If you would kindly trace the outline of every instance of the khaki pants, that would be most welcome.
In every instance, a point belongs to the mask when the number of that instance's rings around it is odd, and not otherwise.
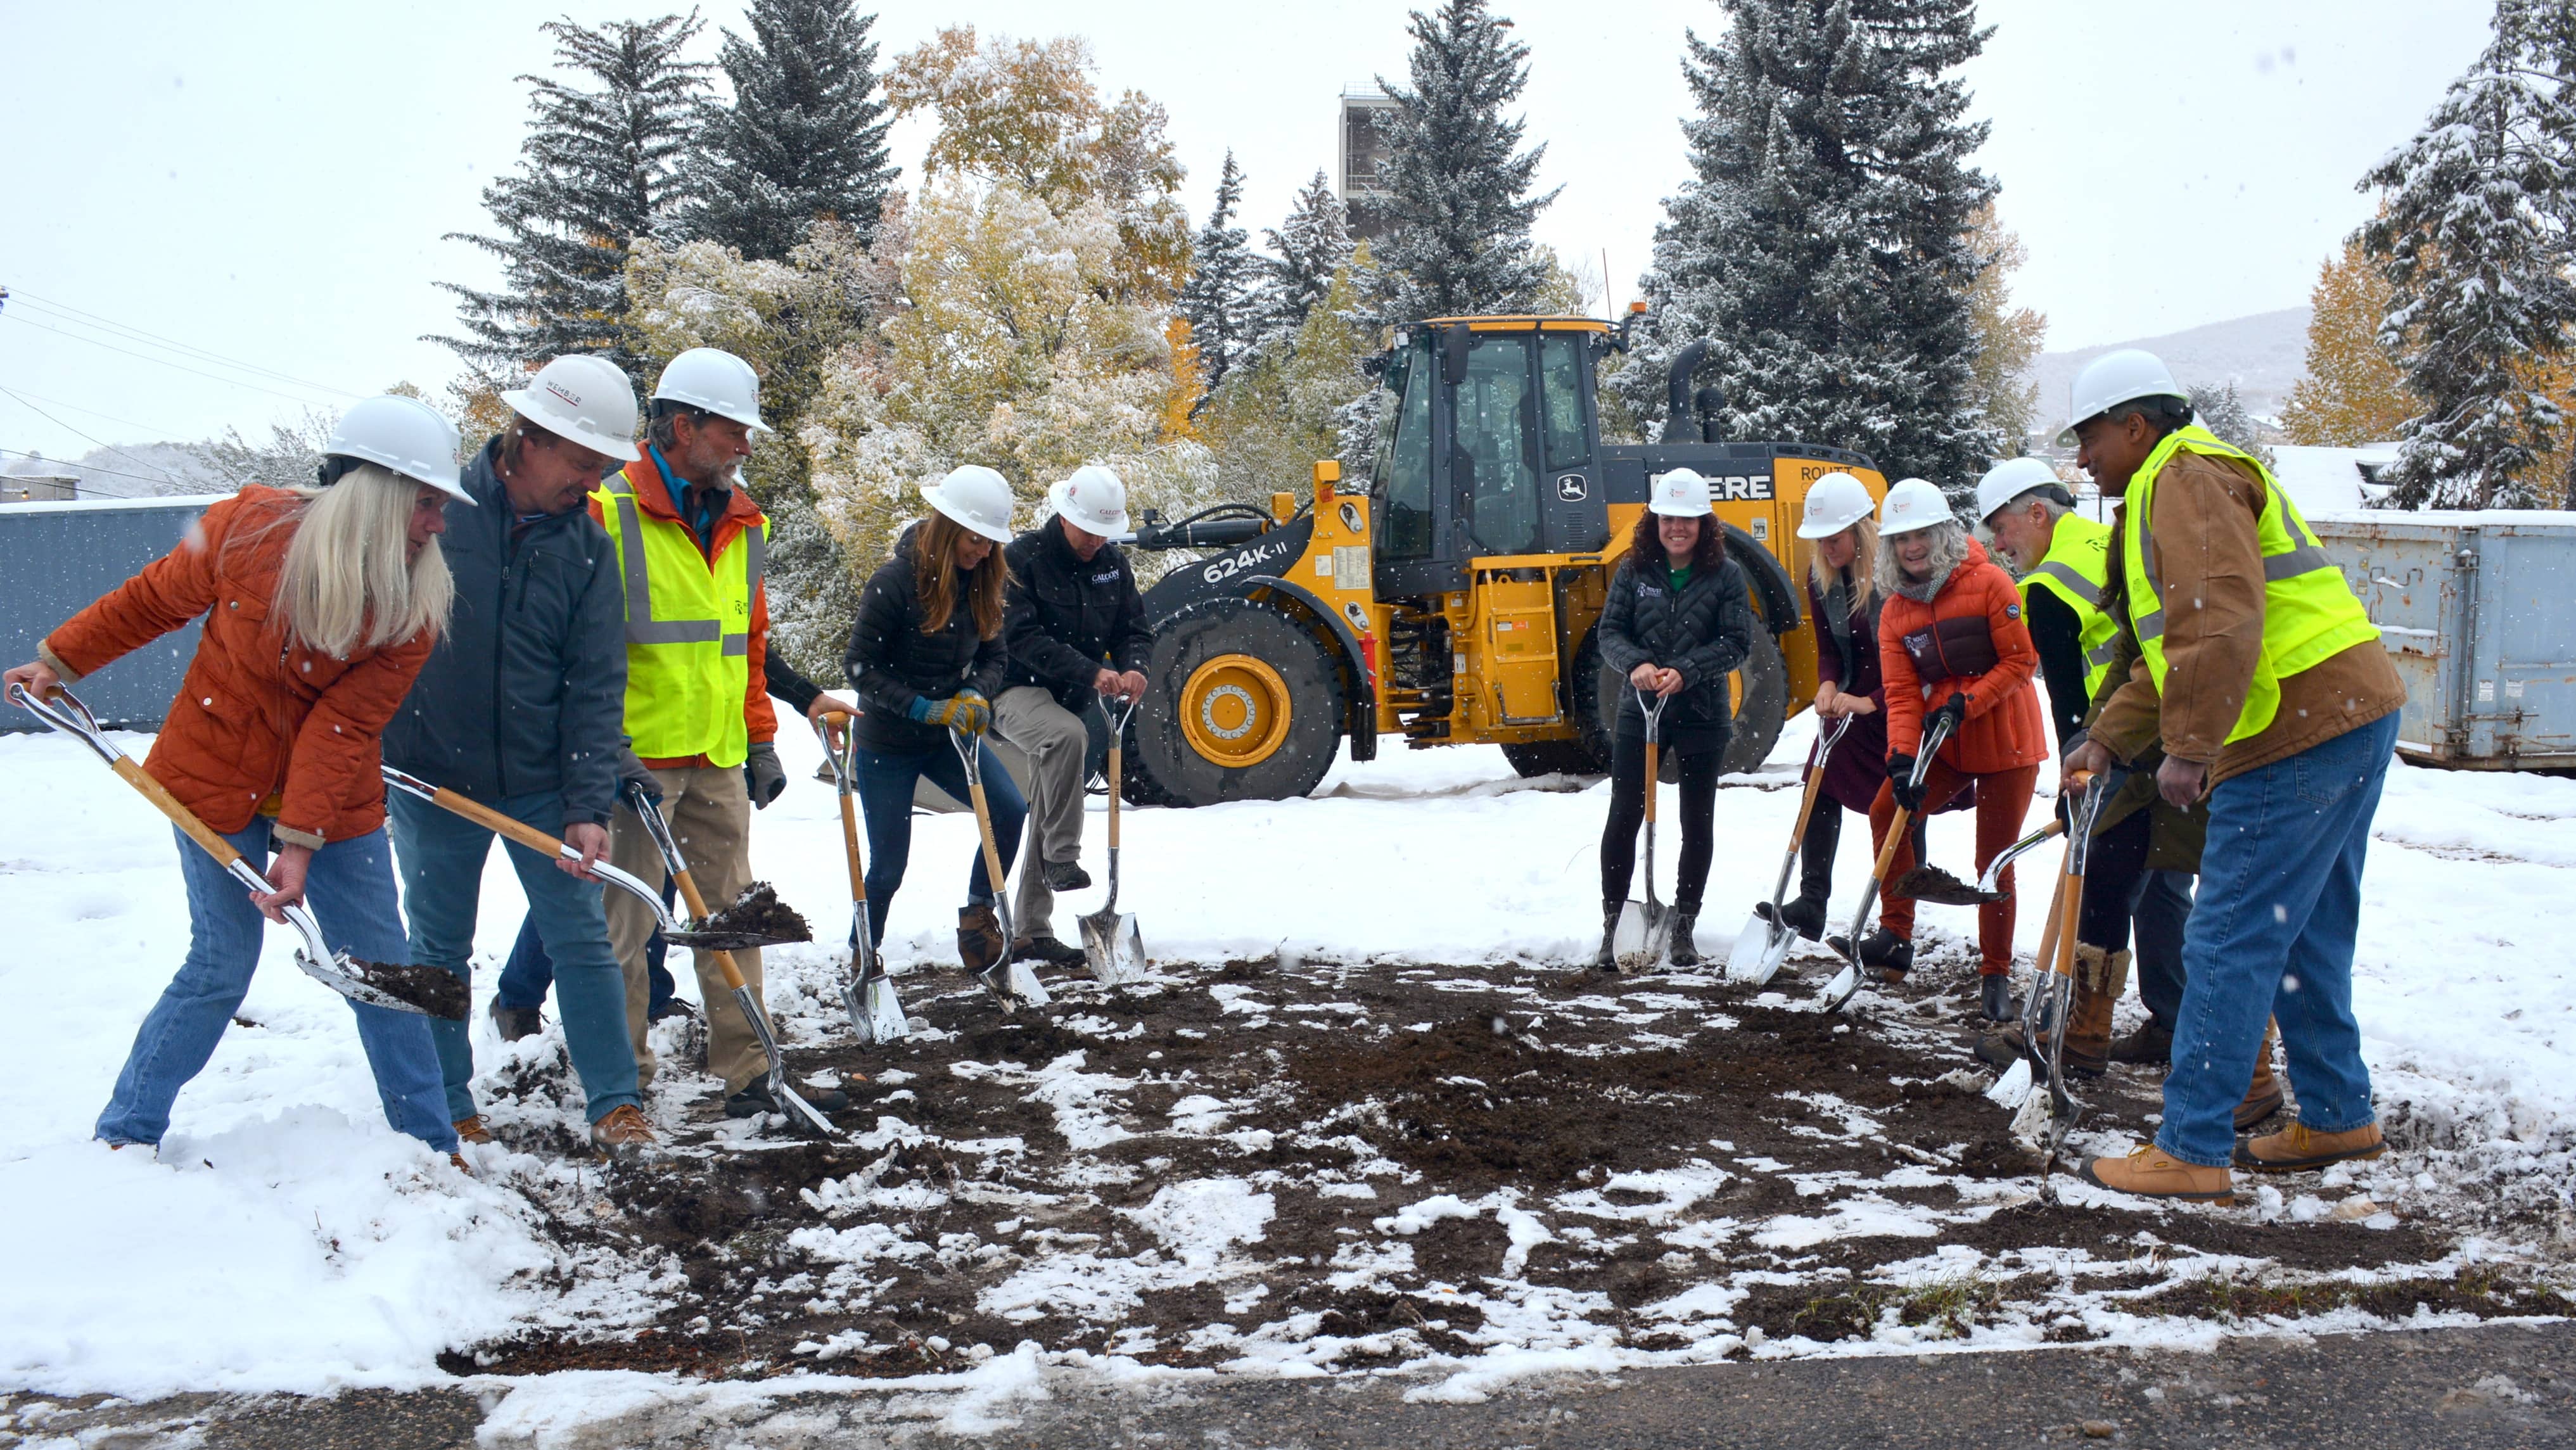
[[[1084,809],[1083,772],[1089,739],[1084,722],[1058,704],[1047,690],[1025,685],[1005,690],[996,702],[996,732],[1028,757],[1028,769],[1020,780],[1029,805],[1028,828],[1014,910],[1014,930],[1023,939],[1054,935],[1051,918],[1055,895],[1044,880],[1044,863],[1076,861],[1080,855]]]
[[[728,906],[751,881],[748,857],[749,798],[742,769],[738,766],[656,769],[652,772],[664,795],[659,807],[691,878],[712,912]],[[707,1017],[709,1069],[732,1094],[766,1073],[769,1064],[710,951],[692,953]],[[610,891],[606,902],[610,940],[624,974],[627,1017],[641,1086],[649,1086],[658,1066],[646,1042],[648,985],[644,948],[656,925],[652,911],[626,892]],[[665,877],[664,865],[645,828],[621,800],[612,828],[611,863],[658,889]],[[734,951],[732,958],[757,1000],[764,984],[759,950]],[[674,914],[687,916],[685,900]]]

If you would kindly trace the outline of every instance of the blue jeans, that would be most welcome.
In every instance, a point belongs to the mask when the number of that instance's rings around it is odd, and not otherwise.
[[[857,787],[868,836],[869,858],[865,878],[872,934],[881,944],[893,899],[905,876],[912,831],[913,796],[916,780],[925,776],[958,801],[970,801],[963,764],[945,743],[934,751],[883,755],[863,748],[857,752]],[[982,775],[1000,859],[1006,873],[1014,859],[1026,813],[1025,801],[1012,777],[989,754],[984,757]],[[1003,884],[988,881],[979,846],[968,871],[967,890],[970,903],[990,904]]]
[[[626,1034],[624,977],[610,947],[600,884],[573,877],[537,853],[513,842],[504,847],[530,903],[530,914],[554,963],[569,1055],[586,1095],[588,1120],[595,1122],[619,1106],[639,1104],[637,1067]],[[413,962],[445,968],[467,982],[483,871],[495,833],[427,801],[395,792],[387,802],[402,872]],[[432,1022],[449,1117],[460,1121],[475,1115],[469,1022]],[[547,792],[510,797],[493,804],[503,814],[550,832],[562,827],[561,795]]]
[[[264,919],[242,886],[188,836],[174,829],[192,922],[192,940],[184,965],[145,1018],[93,1134],[109,1143],[158,1144],[165,1134],[176,1095],[208,1062],[248,989],[263,943]],[[408,963],[384,831],[326,845],[312,855],[306,878],[307,902],[329,947],[363,960]],[[388,1124],[440,1151],[453,1152],[459,1142],[441,1103],[438,1066],[426,1016],[350,1002]],[[256,817],[246,829],[224,837],[253,864],[265,868],[270,859],[272,821]]]
[[[2157,1145],[2176,1159],[2205,1166],[2227,1165],[2234,1145],[2232,1113],[2252,1075],[2268,1017],[2277,1017],[2303,1125],[2317,1132],[2342,1132],[2372,1123],[2370,1083],[2351,1006],[2351,970],[2367,841],[2396,738],[2399,716],[2391,715],[2217,785],[2206,803],[2210,815],[2198,897],[2184,941],[2185,976]]]
[[[2185,983],[2183,948],[2188,921],[2194,909],[2194,876],[2188,872],[2157,870],[2143,872],[2132,913],[2135,941],[2135,965],[2140,997],[2154,1022],[2171,1034],[2179,1014]]]
[[[505,1009],[535,1010],[541,1008],[554,980],[554,967],[533,912],[524,918],[496,985],[496,1003]],[[644,946],[648,973],[648,1019],[658,1019],[675,995],[675,982],[666,965],[667,943],[657,927]],[[667,909],[676,895],[676,882],[666,878],[661,895]]]

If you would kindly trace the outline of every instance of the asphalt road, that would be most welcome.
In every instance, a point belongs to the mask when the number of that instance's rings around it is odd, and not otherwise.
[[[2576,1445],[2576,1325],[2562,1323],[2276,1341],[2234,1340],[2213,1354],[2079,1350],[1739,1364],[1523,1383],[1479,1405],[1406,1404],[1402,1394],[1421,1380],[1233,1381],[1151,1393],[1099,1388],[1012,1407],[1017,1425],[961,1438],[936,1431],[918,1395],[798,1396],[719,1416],[675,1410],[548,1434],[546,1450],[714,1450],[784,1446],[1173,1447],[1297,1450],[1398,1446],[1406,1450],[1661,1450],[1665,1447],[1912,1447],[1990,1450],[2021,1444],[2210,1447],[2238,1450],[2353,1445],[2401,1450]],[[389,1450],[537,1445],[515,1434],[476,1438],[496,1392],[445,1390],[405,1394],[359,1390],[328,1400],[191,1396],[141,1404],[68,1402],[28,1415],[41,1396],[0,1396],[0,1450],[59,1444],[97,1450],[348,1447]]]

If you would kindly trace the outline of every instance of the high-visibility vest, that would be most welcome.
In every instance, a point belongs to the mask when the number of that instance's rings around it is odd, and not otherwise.
[[[2079,622],[2079,638],[2085,664],[2085,695],[2088,702],[2099,693],[2114,653],[2117,622],[2102,606],[2111,579],[2110,526],[2069,513],[2058,518],[2047,555],[2020,583],[2026,603],[2035,589],[2053,593],[2071,609]]]
[[[2300,673],[2357,644],[2378,639],[2380,633],[2296,507],[2261,462],[2194,424],[2167,434],[2132,477],[2126,496],[2123,559],[2126,594],[2134,632],[2160,695],[2167,672],[2162,585],[2150,561],[2156,476],[2178,451],[2239,461],[2257,473],[2266,491],[2258,521],[2258,539],[2265,577],[2262,652],[2237,721],[2227,737],[2228,744],[2255,735],[2271,724],[2279,707],[2281,679]]]
[[[636,755],[653,760],[703,755],[716,767],[739,766],[748,756],[747,696],[751,605],[765,567],[765,522],[740,530],[710,561],[686,523],[648,516],[639,506],[627,470],[606,479],[597,494],[606,530],[617,552],[625,595],[627,675],[625,726]],[[627,469],[655,467],[650,456]]]

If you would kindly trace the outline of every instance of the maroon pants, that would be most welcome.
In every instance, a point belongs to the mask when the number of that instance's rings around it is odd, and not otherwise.
[[[1964,774],[1936,756],[1925,777],[1925,803],[1927,812],[1975,786],[1975,854],[1978,873],[2023,834],[2024,822],[2038,777],[2038,765],[1976,775]],[[1979,907],[1980,972],[1999,975],[2010,971],[2015,917],[2012,868],[2007,867],[1997,883],[2005,898]],[[1899,938],[1912,940],[1916,902],[1882,891],[1880,925]],[[1883,849],[1896,808],[1891,786],[1882,786],[1870,811],[1873,851]],[[1898,843],[1885,878],[1891,883],[1916,866],[1910,822],[1906,838]]]

